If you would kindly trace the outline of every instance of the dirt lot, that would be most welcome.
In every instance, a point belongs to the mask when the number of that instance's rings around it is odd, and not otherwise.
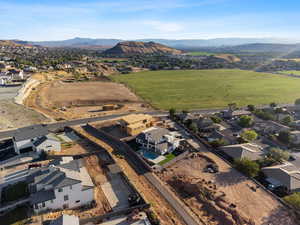
[[[0,100],[0,130],[3,130],[13,128],[21,127],[35,124],[49,121],[49,119],[48,119],[39,113],[33,110],[27,108],[21,105],[16,104],[10,99],[8,100]]]
[[[123,85],[106,81],[95,81],[73,82],[70,83],[62,81],[71,76],[72,75],[64,73],[56,74],[49,73],[45,74],[40,74],[34,77],[42,82],[36,89],[32,91],[30,95],[25,101],[25,105],[30,107],[53,118],[73,119],[78,118],[100,116],[108,114],[148,110],[148,107],[133,93]],[[106,104],[112,104],[119,105],[121,108],[109,111],[102,111],[102,106]]]
[[[183,160],[179,161],[158,176],[170,186],[173,190],[191,209],[197,215],[203,219],[208,225],[240,225],[244,224],[269,225],[295,224],[290,217],[287,210],[276,200],[252,182],[235,170],[230,167],[215,156],[209,158],[205,155],[198,153],[192,153]],[[220,172],[215,174],[204,172],[204,168],[214,161],[219,167]]]

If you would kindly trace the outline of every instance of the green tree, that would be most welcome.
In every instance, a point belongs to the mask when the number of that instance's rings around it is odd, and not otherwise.
[[[250,177],[256,177],[258,174],[260,169],[258,163],[257,163],[246,158],[242,158],[244,159],[236,160],[235,160],[234,164],[235,168],[246,175]]]
[[[170,118],[174,118],[176,111],[176,109],[172,108],[170,109],[169,110],[169,114]]]
[[[296,192],[292,194],[283,198],[284,200],[285,201],[296,209],[299,210],[300,210],[300,193],[298,192]]]
[[[286,151],[276,148],[272,148],[268,151],[267,156],[267,157],[275,162],[280,163],[281,163],[286,160],[288,160],[289,156],[289,153]]]
[[[263,111],[265,110],[256,109],[254,112],[255,115],[260,118],[264,120],[274,120],[275,118],[273,114],[269,112]]]
[[[276,108],[275,111],[275,113],[280,114],[278,113],[283,113],[285,111],[281,108]]]
[[[300,99],[296,99],[295,101],[295,105],[300,105]]]
[[[253,104],[249,104],[247,107],[249,111],[253,112],[254,110],[255,112],[255,106]]]
[[[194,122],[192,122],[189,126],[189,128],[192,132],[197,133],[198,131],[198,127],[196,123]]]
[[[250,127],[253,123],[253,117],[246,115],[244,115],[240,117],[238,121],[238,124],[242,127]]]
[[[213,122],[216,123],[221,123],[222,121],[223,120],[219,117],[215,115],[210,117]]]
[[[223,146],[225,146],[227,143],[228,142],[224,139],[217,139],[215,140],[214,140],[208,143],[213,147],[216,148]]]
[[[253,130],[246,130],[242,132],[241,136],[244,140],[249,142],[253,141],[257,138],[258,134]]]
[[[234,111],[235,109],[236,111],[237,105],[236,103],[231,103],[229,104],[228,105],[229,109]]]
[[[288,115],[289,116],[287,116],[282,119],[282,123],[286,125],[289,125],[293,120],[293,118],[292,117]]]
[[[284,143],[289,144],[291,140],[291,135],[289,131],[280,131],[279,135],[278,136],[278,140],[279,140]]]

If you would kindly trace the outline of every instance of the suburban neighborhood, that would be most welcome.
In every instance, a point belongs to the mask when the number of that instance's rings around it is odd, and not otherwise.
[[[279,1],[187,0],[104,0],[70,1],[0,0],[0,225],[300,225],[300,40],[299,36],[300,2],[295,0]]]

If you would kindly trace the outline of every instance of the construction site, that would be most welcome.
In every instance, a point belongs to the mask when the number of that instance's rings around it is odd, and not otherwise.
[[[204,224],[215,225],[242,225],[246,224],[257,225],[265,225],[270,224],[274,225],[291,224],[295,224],[285,207],[263,189],[234,169],[230,167],[223,161],[212,154],[209,155],[195,152],[191,154],[159,173],[159,176],[190,209]],[[211,168],[219,168],[216,170]]]
[[[169,203],[162,197],[155,187],[154,188],[145,177],[141,174],[140,174],[134,169],[132,167],[128,161],[120,152],[116,152],[112,146],[88,133],[86,130],[81,127],[74,127],[77,133],[81,135],[92,142],[96,143],[97,145],[106,150],[119,166],[145,201],[151,205],[151,211],[152,209],[160,221],[164,225],[180,225],[185,224]],[[200,220],[198,224],[201,224]]]
[[[34,88],[24,102],[25,106],[33,109],[43,114],[56,120],[65,119],[71,119],[92,117],[101,116],[112,114],[117,114],[126,112],[145,111],[149,109],[149,106],[127,88],[124,85],[115,83],[108,80],[102,81],[79,81],[73,80],[73,75],[65,72],[59,71],[54,73],[43,73],[33,75],[33,79],[39,80],[40,84]]]

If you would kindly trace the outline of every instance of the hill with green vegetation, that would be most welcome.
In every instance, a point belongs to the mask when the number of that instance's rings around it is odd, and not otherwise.
[[[155,71],[148,71],[125,75],[113,76],[114,80],[125,84],[130,87],[133,91],[147,101],[151,103],[154,107],[167,110],[173,107],[177,109],[197,109],[224,108],[230,103],[235,102],[240,106],[244,106],[250,104],[269,104],[270,102],[285,103],[292,103],[295,99],[300,98],[300,78],[288,77],[273,74],[234,69],[221,69],[219,70],[189,70]]]

